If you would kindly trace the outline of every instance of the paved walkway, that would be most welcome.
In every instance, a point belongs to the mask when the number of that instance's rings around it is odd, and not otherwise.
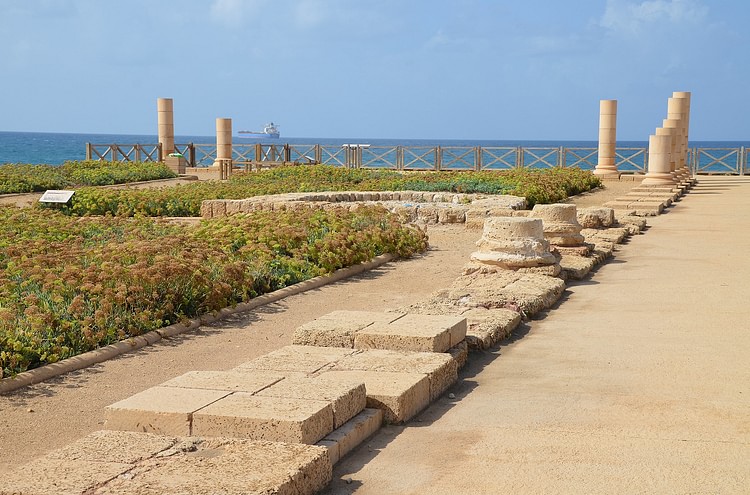
[[[704,177],[691,193],[662,216],[648,220],[652,228],[620,248],[615,259],[599,269],[590,280],[570,286],[562,304],[544,317],[520,328],[515,339],[489,354],[474,356],[451,400],[447,394],[406,427],[386,427],[337,466],[329,493],[386,494],[611,493],[750,493],[750,264],[747,253],[750,242],[750,177]]]

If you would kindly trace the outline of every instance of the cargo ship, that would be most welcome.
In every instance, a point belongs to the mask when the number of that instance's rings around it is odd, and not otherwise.
[[[242,130],[238,131],[239,137],[246,138],[268,138],[277,139],[281,136],[277,126],[272,122],[264,126],[263,131],[254,131]]]

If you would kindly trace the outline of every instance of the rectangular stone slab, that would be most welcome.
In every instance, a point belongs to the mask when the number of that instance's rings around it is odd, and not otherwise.
[[[181,388],[156,386],[109,406],[105,410],[106,421],[105,428],[112,430],[134,431],[167,435],[186,436],[191,435],[191,425],[194,412],[230,394],[230,392],[214,390]]]
[[[332,376],[337,378],[364,381],[367,392],[367,407],[382,409],[384,414],[384,421],[390,423],[401,423],[410,419],[430,403],[430,389],[428,376],[420,373],[405,373],[378,371],[326,371],[324,375]]]
[[[430,401],[434,400],[438,397],[457,380],[458,372],[458,364],[449,353],[395,351],[385,350],[367,350],[342,359],[331,370],[354,371],[397,372],[402,373],[418,373],[426,375],[429,381]]]
[[[231,392],[239,392],[256,393],[284,379],[284,374],[260,370],[254,371],[241,371],[232,370],[228,371],[192,371],[165,382],[159,385],[165,387],[219,390]]]
[[[379,409],[367,408],[349,421],[337,429],[327,436],[316,445],[328,447],[331,463],[335,465],[344,456],[376,432],[381,426],[383,422],[383,411]]]
[[[204,439],[195,446],[195,451],[183,452],[167,457],[155,458],[132,471],[133,477],[120,477],[108,483],[102,491],[109,495],[164,495],[168,494],[195,495],[220,494],[225,495],[241,495],[253,493],[295,495],[313,495],[326,487],[332,476],[332,469],[328,453],[324,448],[311,445],[253,441],[238,439],[215,438]]]
[[[277,397],[327,401],[331,403],[333,415],[334,428],[338,428],[365,409],[366,403],[366,391],[364,382],[344,380],[339,380],[322,375],[317,377],[303,378],[292,378],[281,381],[255,394],[262,397]]]
[[[202,436],[221,436],[285,442],[313,444],[333,431],[333,413],[331,403],[327,401],[273,397],[264,397],[238,392],[224,398],[200,410],[193,415],[193,435]]]
[[[126,472],[132,468],[132,464],[76,459],[71,460],[46,457],[41,457],[12,472],[6,477],[0,479],[0,495],[78,495],[90,493],[92,489]]]
[[[281,348],[242,364],[235,368],[235,370],[261,370],[285,372],[298,372],[312,374],[348,355],[356,351],[350,349],[331,347],[322,347],[302,345],[289,345]]]
[[[47,454],[46,457],[54,459],[83,460],[94,462],[104,461],[117,463],[134,464],[142,460],[150,458],[175,446],[179,442],[175,437],[146,433],[127,431],[111,431],[104,430],[94,432],[68,445]]]
[[[451,347],[465,338],[466,332],[466,320],[460,317],[450,316],[409,314],[389,324],[375,324],[357,332],[355,336],[355,349],[378,349],[433,352],[445,352]]]
[[[297,328],[293,335],[292,344],[306,345],[354,348],[354,336],[356,332],[375,323],[389,323],[400,318],[403,314],[362,311],[355,311],[339,310],[327,314]]]
[[[321,446],[219,438],[212,439],[167,437],[131,432],[127,438],[120,432],[107,431],[94,433],[66,447],[19,467],[0,480],[0,493],[19,495],[75,495],[100,493],[110,495],[162,495],[166,494],[199,495],[215,494],[234,495],[253,493],[311,495],[323,489],[331,481],[332,469],[328,451]],[[152,451],[160,445],[173,445],[172,449]],[[119,463],[114,459],[131,458],[131,463]]]

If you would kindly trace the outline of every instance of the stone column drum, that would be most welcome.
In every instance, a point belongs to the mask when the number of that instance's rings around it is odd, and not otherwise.
[[[648,160],[648,171],[641,184],[645,186],[655,186],[674,185],[671,172],[670,161],[669,154],[670,156],[671,136],[667,135],[651,135],[649,139]]]
[[[599,134],[598,157],[597,165],[593,173],[598,176],[603,177],[619,177],[619,173],[615,162],[616,156],[616,126],[617,100],[600,100],[600,107]]]
[[[549,252],[549,243],[544,238],[542,219],[518,217],[490,217],[485,222],[482,238],[477,242],[478,250],[471,255],[471,261],[482,264],[491,265],[511,269],[542,266],[555,264],[558,260]]]
[[[173,104],[172,98],[157,98],[157,105],[158,133],[158,140],[162,148],[162,162],[166,156],[175,151],[174,142]]]
[[[581,234],[582,227],[577,219],[577,209],[575,204],[538,204],[533,207],[531,217],[543,219],[543,234],[545,239],[551,244],[556,246],[571,247],[583,246],[584,242],[584,238]]]
[[[224,179],[231,174],[232,162],[232,120],[229,118],[216,118],[216,134],[217,154],[213,165],[221,168],[221,178]]]

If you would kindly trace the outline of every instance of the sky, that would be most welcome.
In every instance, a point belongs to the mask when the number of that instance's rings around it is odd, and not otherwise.
[[[216,117],[232,118],[234,129],[260,130],[270,120],[279,124],[283,137],[541,140],[597,140],[599,100],[618,99],[617,140],[646,140],[666,117],[667,101],[674,91],[692,91],[690,140],[750,140],[750,29],[750,3],[746,0],[67,0],[0,0],[0,131],[157,134],[156,100],[160,97],[173,98],[176,135],[214,135]]]

